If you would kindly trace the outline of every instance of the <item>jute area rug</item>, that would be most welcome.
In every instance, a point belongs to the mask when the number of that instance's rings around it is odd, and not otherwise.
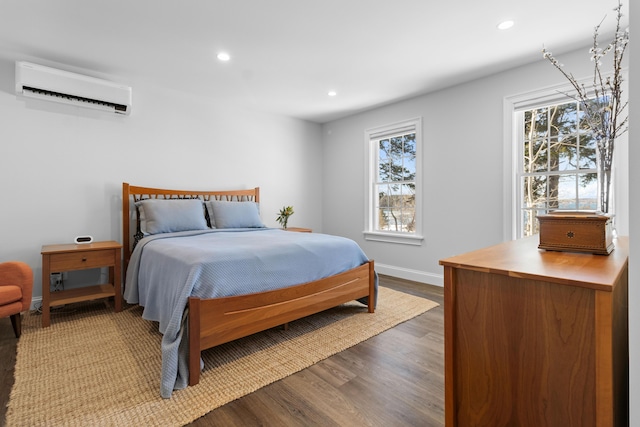
[[[11,392],[7,415],[7,426],[90,426],[102,425],[115,426],[161,426],[184,425],[227,403],[301,370],[439,305],[426,299],[380,287],[376,313],[368,314],[364,306],[354,302],[290,323],[288,329],[276,328],[202,352],[205,366],[198,385],[174,392],[171,399],[162,399],[159,394],[159,386],[161,359],[160,348],[161,338],[156,323],[143,320],[139,306],[126,306],[122,312],[116,313],[102,301],[79,306],[72,313],[52,315],[51,327],[42,329],[40,315],[28,313],[23,320],[23,332],[18,344],[15,368],[15,382]]]

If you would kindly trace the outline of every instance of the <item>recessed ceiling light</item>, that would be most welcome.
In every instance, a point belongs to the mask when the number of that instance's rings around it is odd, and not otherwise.
[[[328,96],[333,97],[337,95],[337,92],[335,91],[329,91],[328,94]]]
[[[497,28],[501,30],[505,30],[510,28],[514,25],[514,21],[510,20],[505,20],[497,25]]]
[[[224,52],[220,52],[219,54],[218,52],[217,58],[221,61],[228,61],[230,60],[230,56],[228,53]]]

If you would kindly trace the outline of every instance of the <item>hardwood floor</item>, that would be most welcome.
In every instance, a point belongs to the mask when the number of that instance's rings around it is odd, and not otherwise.
[[[444,426],[444,341],[443,318],[443,288],[380,275],[380,285],[430,299],[440,304],[440,306],[304,370],[221,407],[193,422],[192,426],[393,426]],[[10,319],[0,319],[0,358],[2,365],[0,376],[0,425],[5,425],[6,406],[12,384],[17,340],[14,336]]]

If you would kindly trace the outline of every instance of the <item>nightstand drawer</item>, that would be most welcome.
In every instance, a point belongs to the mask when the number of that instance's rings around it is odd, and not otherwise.
[[[95,268],[115,265],[115,257],[116,251],[112,250],[97,250],[93,251],[88,251],[60,253],[50,255],[50,271],[64,271]]]

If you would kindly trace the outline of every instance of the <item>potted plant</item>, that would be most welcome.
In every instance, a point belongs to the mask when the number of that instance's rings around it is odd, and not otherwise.
[[[283,229],[287,229],[287,223],[290,216],[294,214],[293,207],[291,206],[284,206],[279,212],[279,216],[275,219],[279,222]]]

